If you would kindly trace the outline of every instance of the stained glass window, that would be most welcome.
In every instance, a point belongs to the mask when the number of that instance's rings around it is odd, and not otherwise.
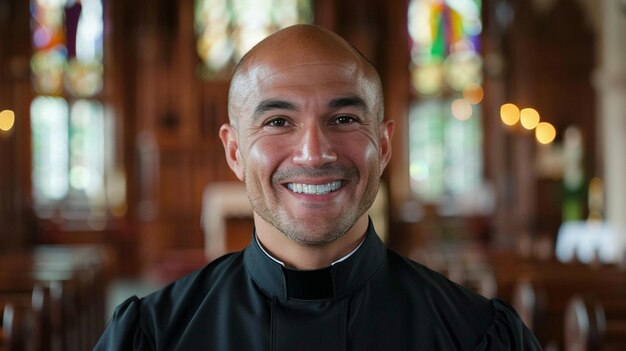
[[[206,79],[220,79],[229,77],[232,69],[239,60],[251,47],[270,34],[282,28],[299,23],[310,23],[312,19],[312,11],[311,0],[195,0],[195,29],[197,36],[197,52],[202,61],[199,71],[200,76]]]
[[[38,96],[33,101],[31,107],[31,117],[33,148],[33,170],[32,174],[35,196],[39,201],[52,200],[62,200],[68,192],[68,164],[69,148],[68,137],[68,106],[65,99],[47,96]]]
[[[62,202],[73,208],[85,207],[94,210],[103,204],[102,199],[105,193],[105,143],[111,137],[110,128],[105,128],[106,120],[103,106],[99,99],[103,86],[103,15],[102,0],[32,0],[31,5],[32,42],[34,51],[31,61],[32,82],[36,95],[31,105],[31,115],[33,162],[32,167],[33,191],[37,210],[49,209]]]
[[[479,53],[479,36],[482,28],[480,0],[411,0],[408,9],[408,29],[411,40],[411,82],[416,98],[410,108],[409,123],[410,130],[409,139],[411,189],[417,196],[427,202],[438,202],[444,197],[460,195],[477,190],[482,181],[481,127],[482,73],[482,59]]]

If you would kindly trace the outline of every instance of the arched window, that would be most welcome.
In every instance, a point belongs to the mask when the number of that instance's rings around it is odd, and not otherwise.
[[[270,34],[282,28],[299,23],[310,23],[312,19],[312,8],[310,0],[195,0],[195,30],[197,37],[197,52],[202,61],[198,74],[205,79],[228,79],[234,66],[239,60],[251,47]]]
[[[410,179],[412,192],[424,202],[439,203],[446,199],[462,197],[478,190],[482,183],[482,154],[481,150],[482,132],[481,122],[482,78],[482,59],[479,52],[479,35],[482,29],[480,0],[411,0],[408,9],[408,29],[411,40],[411,60],[410,67],[412,87],[414,91],[414,101],[410,107],[409,124]]]
[[[31,19],[33,54],[31,60],[32,84],[35,94],[31,107],[32,151],[32,179],[35,208],[41,217],[48,217],[59,212],[67,218],[80,213],[80,218],[105,218],[107,211],[107,174],[111,153],[106,152],[113,135],[112,118],[108,118],[101,98],[103,86],[103,13],[102,0],[31,0]]]

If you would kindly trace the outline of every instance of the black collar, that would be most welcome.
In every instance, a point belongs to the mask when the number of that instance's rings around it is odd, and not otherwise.
[[[264,290],[269,294],[281,299],[295,299],[310,300],[334,298],[339,298],[344,295],[349,294],[362,285],[375,271],[380,265],[386,253],[386,249],[376,233],[370,220],[364,241],[359,249],[345,260],[323,269],[306,271],[287,269],[274,261],[263,252],[256,239],[252,238],[251,243],[244,251],[244,264],[252,279]]]

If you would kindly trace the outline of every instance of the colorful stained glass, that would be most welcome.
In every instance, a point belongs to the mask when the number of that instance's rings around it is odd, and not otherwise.
[[[31,67],[34,89],[37,94],[31,105],[32,148],[33,156],[32,178],[36,203],[39,207],[52,206],[57,202],[66,200],[92,207],[105,195],[105,140],[110,139],[111,128],[105,128],[105,117],[103,105],[96,99],[103,86],[103,15],[102,0],[33,0],[31,4],[33,52]]]
[[[50,50],[39,51],[35,53],[31,59],[31,69],[33,76],[33,88],[38,93],[48,95],[61,95],[63,91],[63,82],[65,69],[67,62],[64,52],[60,49],[48,49]]]
[[[482,60],[478,54],[479,46],[479,36],[482,29],[482,23],[480,19],[481,7],[481,0],[412,0],[409,5],[408,16],[408,29],[411,39],[411,69],[413,86],[420,95],[441,94],[447,87],[460,92],[466,84],[475,83],[481,83]]]
[[[482,77],[482,59],[479,53],[479,36],[481,29],[481,0],[411,0],[408,9],[408,29],[411,39],[411,81],[416,93],[416,102],[410,107],[409,124],[410,183],[413,193],[426,202],[439,202],[446,198],[460,196],[475,191],[482,185],[482,128],[481,123]]]
[[[251,47],[270,34],[282,28],[299,23],[309,23],[312,19],[312,8],[310,0],[195,0],[195,29],[197,36],[197,44],[196,49],[203,63],[199,68],[199,74],[206,79],[221,79],[229,76],[233,67]]]
[[[409,140],[410,174],[411,188],[415,194],[425,201],[436,202],[444,196],[451,196],[460,195],[474,190],[481,186],[482,180],[481,172],[482,168],[482,158],[481,154],[482,134],[480,112],[480,106],[474,104],[471,118],[464,120],[460,120],[454,116],[450,107],[453,101],[448,100],[431,99],[417,102],[410,108],[409,125]]]
[[[39,94],[60,96],[65,93],[77,97],[93,97],[102,90],[103,72],[102,68],[103,34],[103,16],[101,0],[83,0],[79,1],[65,0],[36,0],[31,3],[32,26],[34,54],[31,60],[31,64],[34,90]]]

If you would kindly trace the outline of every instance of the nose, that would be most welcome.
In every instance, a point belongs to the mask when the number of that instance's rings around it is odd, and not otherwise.
[[[304,127],[297,142],[296,151],[292,160],[297,164],[313,167],[318,167],[337,160],[337,155],[332,144],[320,126],[317,125]]]

